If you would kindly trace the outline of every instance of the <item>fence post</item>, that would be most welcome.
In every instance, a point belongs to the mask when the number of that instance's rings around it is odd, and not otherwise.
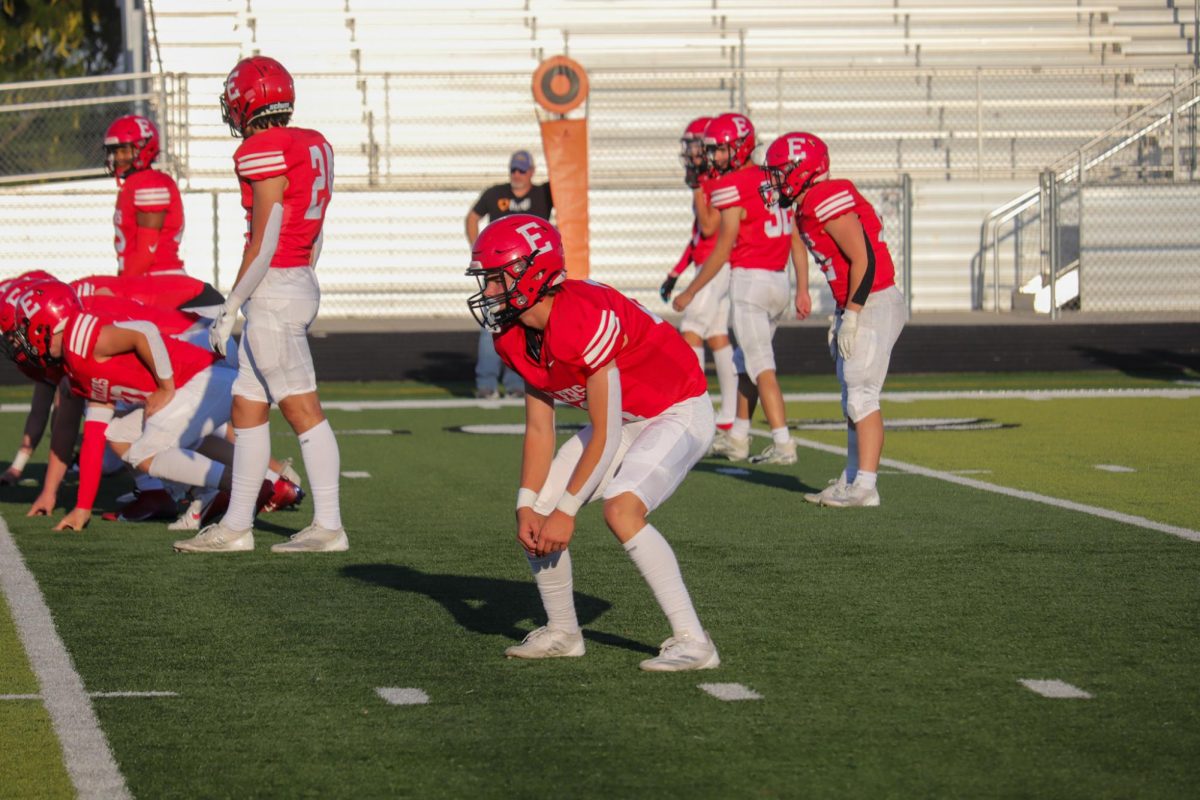
[[[1172,182],[1178,182],[1182,180],[1180,165],[1179,131],[1178,120],[1178,87],[1173,87],[1171,94],[1171,106],[1170,110],[1171,122],[1172,176]]]
[[[1048,223],[1048,239],[1050,248],[1049,259],[1050,270],[1049,281],[1050,318],[1056,321],[1059,317],[1056,287],[1060,266],[1060,250],[1058,220],[1058,181],[1056,173],[1049,169],[1046,174],[1048,186],[1048,207],[1043,211],[1047,213]]]
[[[982,68],[976,67],[976,123],[977,153],[977,179],[983,181],[983,153],[984,149],[982,136],[983,130],[982,95],[981,76]]]
[[[386,175],[390,180],[392,173],[391,161],[392,145],[391,139],[392,125],[392,121],[390,111],[390,73],[383,74],[384,100],[385,130],[385,153]]]
[[[220,255],[219,242],[220,238],[219,229],[219,205],[218,201],[219,195],[217,190],[210,190],[212,217],[213,273],[212,286],[220,291]]]

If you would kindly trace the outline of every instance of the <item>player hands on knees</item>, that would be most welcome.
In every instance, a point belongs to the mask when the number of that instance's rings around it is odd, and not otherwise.
[[[895,283],[895,268],[888,248],[882,237],[882,224],[875,211],[850,180],[829,178],[829,149],[819,137],[803,132],[789,132],[776,139],[768,148],[763,162],[769,184],[762,189],[763,197],[783,208],[795,208],[794,252],[803,258],[806,249],[812,252],[828,282],[838,310],[828,339],[843,391],[843,410],[847,420],[847,466],[840,476],[821,492],[804,495],[807,501],[830,507],[877,506],[881,502],[875,483],[885,436],[879,401],[893,347],[903,327],[907,312],[905,301]]]
[[[563,246],[558,231],[544,220],[528,215],[509,215],[490,224],[475,241],[467,275],[477,279],[478,290],[467,303],[480,325],[492,332],[497,355],[526,381],[526,426],[516,514],[518,540],[530,564],[548,622],[505,651],[509,658],[582,657],[585,647],[574,605],[570,543],[575,533],[577,513],[588,500],[603,498],[606,522],[649,585],[673,629],[657,657],[641,662],[648,672],[714,668],[721,662],[695,611],[670,545],[645,517],[667,499],[706,450],[712,437],[713,417],[706,383],[692,350],[671,326],[609,286],[567,278]],[[587,411],[590,423],[556,451],[554,405],[557,400]]]

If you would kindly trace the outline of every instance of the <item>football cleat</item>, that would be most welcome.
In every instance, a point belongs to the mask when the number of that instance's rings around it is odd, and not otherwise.
[[[274,553],[325,552],[343,552],[349,550],[348,537],[343,527],[333,530],[325,528],[313,523],[290,537],[288,541],[273,545],[270,551]]]
[[[749,438],[739,439],[728,433],[722,431],[715,436],[709,452],[711,456],[723,457],[731,461],[738,461],[745,460],[749,455]]]
[[[273,482],[271,489],[271,495],[261,509],[262,513],[298,507],[305,497],[305,492],[297,483],[281,476]]]
[[[199,530],[201,526],[201,517],[203,510],[203,501],[199,499],[192,499],[181,515],[173,522],[168,525],[168,530],[176,531]]]
[[[645,671],[662,672],[712,669],[720,666],[720,659],[715,646],[710,639],[699,641],[686,634],[679,637],[669,637],[661,646],[658,656],[640,662],[640,668]]]
[[[117,511],[104,513],[102,519],[110,521],[138,522],[156,519],[175,519],[178,512],[178,505],[169,492],[164,489],[135,492],[135,498]]]
[[[786,443],[782,444],[773,443],[764,449],[762,453],[749,459],[751,464],[789,465],[797,463],[796,445],[790,438]]]
[[[254,547],[253,530],[249,529],[242,531],[232,531],[219,523],[205,527],[194,537],[184,540],[176,541],[173,548],[177,552],[237,552],[252,551]]]
[[[538,659],[564,657],[579,657],[585,655],[585,646],[581,631],[571,633],[542,626],[530,632],[520,644],[507,647],[504,654],[509,658]]]
[[[836,479],[830,480],[825,488],[818,492],[804,494],[804,501],[815,504],[822,504],[823,500],[839,490],[847,486],[844,480],[844,473]]]
[[[838,491],[832,493],[821,501],[821,505],[829,507],[841,508],[846,507],[876,507],[880,505],[880,497],[876,488],[869,489],[853,484],[845,485]]]
[[[282,462],[282,468],[279,473],[280,477],[289,481],[299,487],[303,484],[301,477],[297,471],[293,466],[293,460],[289,458]]]

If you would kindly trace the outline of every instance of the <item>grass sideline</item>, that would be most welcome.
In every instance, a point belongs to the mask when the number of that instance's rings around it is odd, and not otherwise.
[[[676,796],[881,796],[1184,797],[1200,780],[1200,683],[1195,615],[1200,595],[1200,550],[1190,541],[912,475],[882,475],[884,507],[848,513],[806,506],[798,496],[837,473],[839,457],[805,449],[796,467],[750,469],[706,459],[654,519],[676,550],[701,614],[723,654],[721,670],[689,675],[643,675],[635,667],[668,633],[651,596],[593,508],[582,513],[575,543],[576,589],[589,655],[569,662],[507,663],[499,653],[540,619],[540,604],[509,530],[520,439],[448,432],[471,421],[520,421],[518,408],[330,412],[335,429],[411,429],[411,436],[342,436],[342,468],[372,475],[342,484],[352,551],[319,559],[271,557],[266,546],[306,523],[310,509],[264,517],[255,554],[208,558],[175,555],[163,526],[94,523],[85,535],[49,534],[45,521],[18,516],[31,488],[5,491],[0,504],[89,690],[171,690],[179,698],[95,700],[97,714],[135,796]],[[1100,398],[1035,401],[984,399],[884,404],[888,417],[988,416],[1016,426],[994,431],[889,432],[887,456],[939,469],[989,469],[983,480],[1072,497],[1096,483],[1096,504],[1200,529],[1200,513],[1171,482],[1195,483],[1196,464],[1179,444],[1180,420],[1197,418],[1198,399]],[[970,388],[1104,388],[1100,375],[979,378]],[[443,387],[342,385],[322,388],[328,399],[449,396]],[[1021,678],[1060,678],[1096,695],[1088,701],[1048,701],[1018,686]],[[721,703],[695,688],[708,681],[739,682],[764,696],[759,702]],[[373,693],[383,686],[420,687],[432,697],[428,706],[391,707]],[[891,390],[967,388],[956,375],[888,382]],[[791,417],[837,417],[836,402],[789,405]],[[832,379],[785,382],[786,391],[834,391]],[[274,420],[277,449],[294,456],[294,439]],[[15,439],[22,415],[3,414],[0,435]],[[1111,385],[1147,388],[1171,384],[1117,376]],[[1124,463],[1137,473],[1102,473],[1094,463]],[[798,436],[838,444],[842,434],[803,431]],[[12,752],[1,726],[0,753]]]

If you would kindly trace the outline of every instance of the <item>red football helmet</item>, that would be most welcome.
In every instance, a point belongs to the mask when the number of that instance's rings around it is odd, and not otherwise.
[[[737,170],[747,163],[756,145],[754,126],[745,115],[734,113],[725,113],[713,119],[705,129],[703,140],[709,163],[716,173],[725,173]],[[727,146],[730,154],[725,167],[718,167],[714,159],[714,151],[721,146]]]
[[[513,321],[543,298],[552,287],[561,284],[566,278],[565,257],[561,237],[556,228],[541,218],[526,214],[515,214],[500,218],[486,227],[474,244],[471,264],[466,274],[477,279],[480,291],[468,298],[468,305],[480,325],[496,331]]]
[[[68,285],[56,280],[39,282],[30,287],[16,300],[16,325],[13,333],[17,343],[34,363],[47,367],[62,358],[52,358],[49,353],[51,340],[55,334],[62,332],[69,320],[83,310],[79,298]]]
[[[0,283],[0,333],[7,336],[14,330],[16,323],[16,314],[17,300],[27,289],[40,282],[56,280],[51,274],[42,270],[33,270]]]
[[[828,148],[820,138],[806,132],[789,132],[777,138],[767,149],[763,165],[768,175],[771,191],[785,208],[811,187],[814,181],[829,170]]]
[[[680,160],[685,169],[694,169],[702,172],[706,170],[704,145],[703,138],[706,127],[712,121],[712,117],[698,117],[688,124],[680,139]],[[701,163],[696,163],[698,158]]]
[[[225,88],[220,98],[222,117],[235,137],[244,137],[247,126],[258,118],[269,115],[291,114],[294,110],[295,92],[293,79],[287,69],[275,59],[263,56],[255,56],[241,60],[229,74],[225,82]]]
[[[105,132],[104,143],[106,154],[106,167],[108,174],[121,179],[133,172],[149,168],[160,152],[160,141],[157,127],[148,119],[138,115],[127,115],[116,119]],[[119,173],[115,160],[116,149],[124,144],[132,147],[132,161],[128,167]]]

